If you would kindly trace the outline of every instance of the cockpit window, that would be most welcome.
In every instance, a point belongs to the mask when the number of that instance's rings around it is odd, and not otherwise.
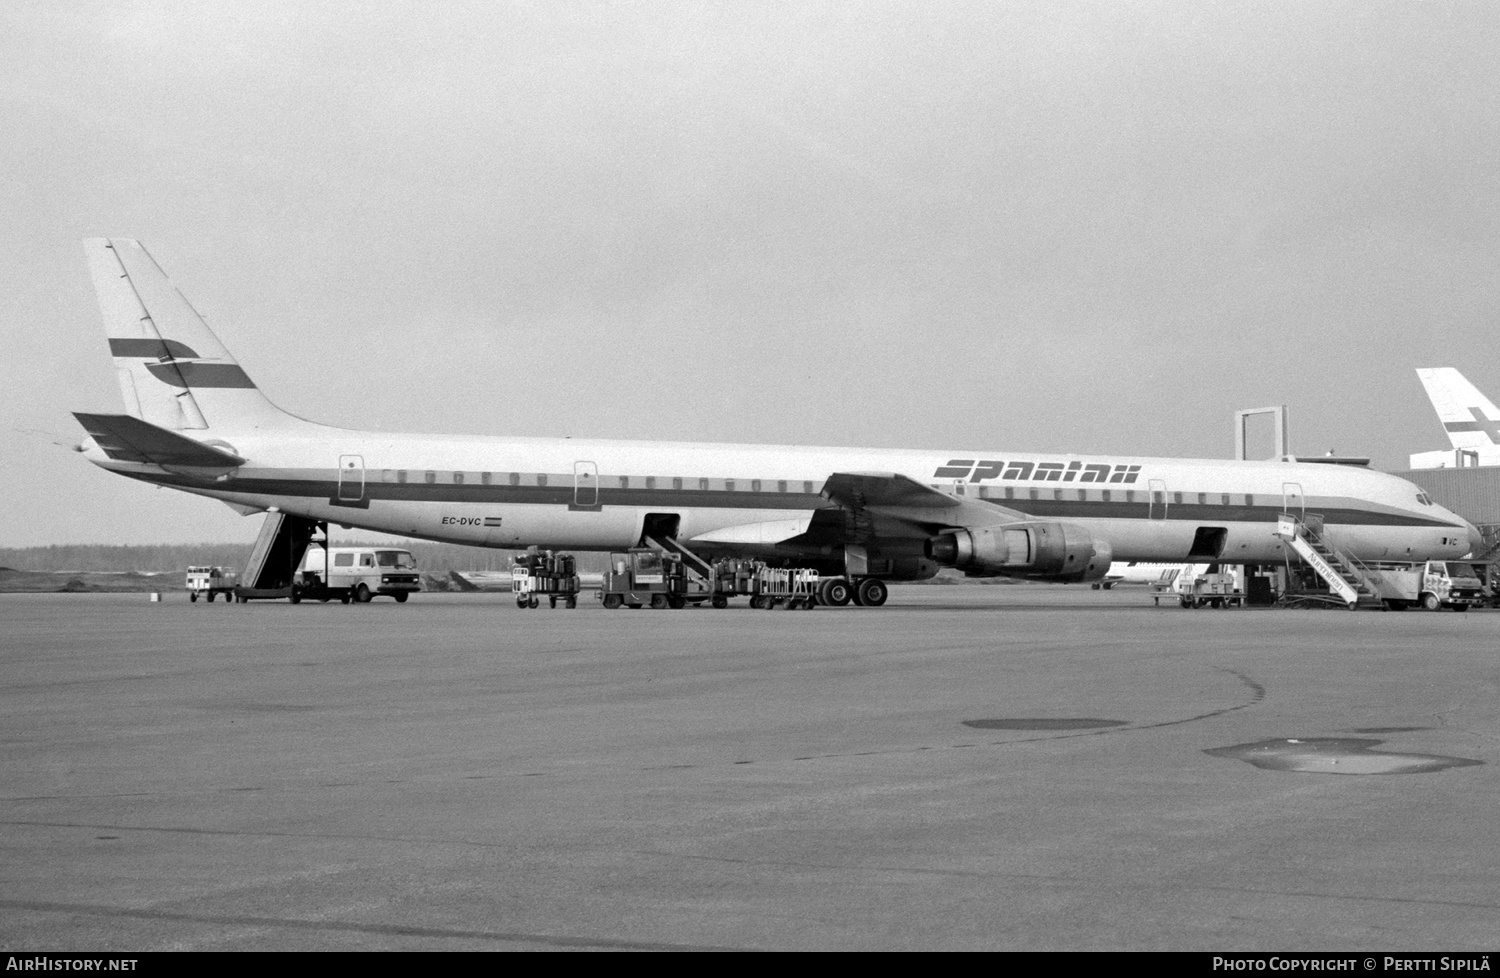
[[[1416,497],[1418,502],[1423,505],[1428,506],[1435,505],[1432,499],[1424,492],[1419,492]]]

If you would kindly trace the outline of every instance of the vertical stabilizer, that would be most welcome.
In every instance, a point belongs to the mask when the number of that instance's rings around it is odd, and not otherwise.
[[[154,425],[173,430],[220,428],[256,429],[301,423],[269,402],[141,245],[130,239],[87,239],[84,244],[119,383],[128,414]]]
[[[1491,450],[1500,445],[1500,410],[1454,367],[1420,368],[1416,371],[1455,449],[1482,449]]]

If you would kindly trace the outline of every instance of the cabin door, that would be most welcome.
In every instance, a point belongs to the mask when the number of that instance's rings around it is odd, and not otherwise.
[[[575,466],[575,487],[574,506],[586,508],[598,507],[598,473],[596,463],[591,461],[576,461]]]
[[[1148,481],[1149,495],[1149,519],[1154,520],[1165,520],[1168,506],[1167,497],[1167,492],[1164,480],[1152,479]]]
[[[365,494],[365,470],[362,455],[340,455],[339,460],[339,468],[337,498],[342,501],[361,501]]]
[[[1305,521],[1305,500],[1302,488],[1299,483],[1283,483],[1283,512],[1294,517],[1299,521]]]

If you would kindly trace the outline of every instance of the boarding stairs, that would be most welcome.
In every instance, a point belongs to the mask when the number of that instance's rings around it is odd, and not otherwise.
[[[1315,516],[1301,517],[1283,513],[1279,518],[1276,535],[1287,543],[1318,575],[1348,608],[1382,606],[1378,584],[1372,577],[1370,570],[1357,560],[1340,552],[1326,539],[1321,519]]]
[[[326,545],[326,524],[316,521],[279,512],[268,512],[239,585],[235,590],[235,597],[242,602],[252,599],[292,597],[296,573],[314,536],[321,532]]]

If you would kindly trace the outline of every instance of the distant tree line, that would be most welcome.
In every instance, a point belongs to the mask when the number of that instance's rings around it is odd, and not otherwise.
[[[148,572],[185,571],[188,566],[201,565],[230,567],[243,570],[252,549],[251,543],[204,543],[171,545],[122,545],[80,544],[22,548],[0,548],[0,566],[17,570],[47,572]],[[392,540],[378,544],[409,550],[421,570],[430,574],[444,575],[451,571],[508,571],[513,551],[428,542]],[[578,553],[580,571],[603,571],[609,562],[606,554]],[[348,541],[335,538],[333,546],[372,545],[364,540]]]

